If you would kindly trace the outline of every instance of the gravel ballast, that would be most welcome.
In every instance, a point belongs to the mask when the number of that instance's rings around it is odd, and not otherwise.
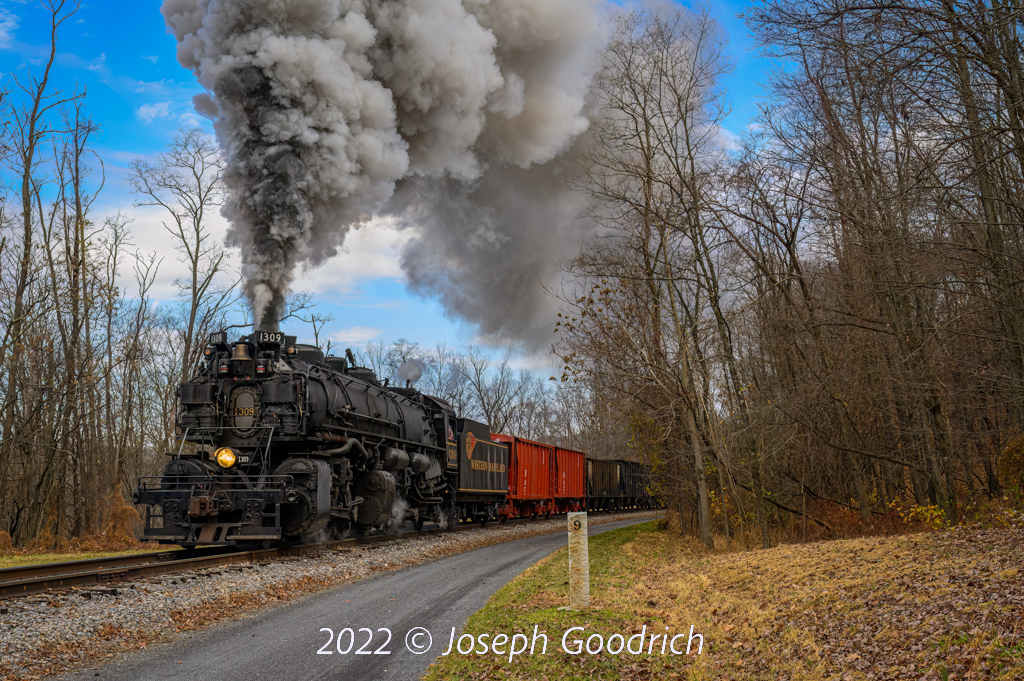
[[[346,547],[311,556],[203,569],[109,585],[108,590],[75,589],[46,595],[0,601],[0,681],[32,679],[69,670],[157,640],[166,640],[178,632],[193,629],[307,593],[479,547],[566,529],[564,516],[549,520],[416,537],[394,542]],[[589,524],[653,515],[647,512],[592,516]]]

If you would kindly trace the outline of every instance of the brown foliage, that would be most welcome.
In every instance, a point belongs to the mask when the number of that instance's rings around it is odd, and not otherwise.
[[[1024,435],[1012,441],[1004,448],[999,460],[999,467],[1000,475],[1007,487],[1013,490],[1018,499],[1024,498]]]
[[[10,536],[6,531],[0,530],[0,556],[12,555],[15,550]]]
[[[140,521],[140,516],[137,510],[126,501],[118,489],[103,501],[105,522],[100,532],[83,537],[73,542],[76,550],[102,552],[139,549],[142,545],[135,536],[133,528],[134,524]]]
[[[49,523],[25,546],[25,553],[37,553],[66,552],[70,550],[71,546],[70,542],[65,538],[54,534]]]

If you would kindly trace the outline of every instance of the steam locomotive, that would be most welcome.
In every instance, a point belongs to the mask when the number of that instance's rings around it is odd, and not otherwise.
[[[225,330],[211,335],[197,376],[180,386],[176,427],[179,446],[161,476],[142,477],[132,500],[145,507],[144,539],[183,546],[249,544],[268,546],[276,542],[312,542],[376,531],[411,521],[418,530],[426,520],[443,526],[464,519],[501,519],[525,512],[549,512],[586,507],[583,481],[560,485],[580,498],[535,502],[524,512],[527,495],[511,503],[516,481],[538,476],[533,459],[520,458],[512,444],[493,440],[488,426],[457,415],[447,402],[406,387],[382,385],[372,370],[357,366],[350,350],[345,357],[325,357],[322,351],[276,331],[258,331],[231,343]],[[551,454],[551,481],[558,459]],[[650,504],[640,498],[627,500],[637,505]]]

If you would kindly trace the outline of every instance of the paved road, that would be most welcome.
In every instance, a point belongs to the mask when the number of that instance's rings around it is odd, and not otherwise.
[[[460,631],[469,616],[484,606],[490,596],[526,568],[567,543],[567,534],[560,532],[485,547],[312,594],[290,604],[258,613],[256,617],[225,623],[177,637],[174,642],[131,653],[98,669],[92,668],[60,677],[61,681],[140,681],[189,680],[246,681],[264,680],[289,681],[376,679],[391,681],[416,681],[435,658],[447,650],[453,626]],[[433,638],[430,650],[417,656],[406,649],[406,633],[418,626],[427,629]],[[338,654],[337,640],[325,648],[329,635],[320,628],[331,628],[335,635],[348,626],[356,633],[356,643],[346,655]],[[645,521],[636,519],[594,526],[591,535]],[[355,654],[371,636],[360,627],[372,629],[373,638],[364,651],[387,650],[392,654]],[[349,633],[342,635],[340,651],[350,646]],[[387,634],[377,628],[390,628],[391,638],[385,647]],[[411,643],[422,644],[426,639],[422,635]],[[322,647],[334,654],[316,654]]]

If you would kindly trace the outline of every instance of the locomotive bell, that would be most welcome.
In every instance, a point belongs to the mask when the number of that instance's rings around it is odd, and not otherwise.
[[[246,380],[252,377],[253,367],[253,359],[250,354],[248,343],[237,343],[234,347],[231,358],[231,372],[236,378],[240,376],[246,377]]]
[[[252,358],[249,353],[249,347],[247,343],[237,343],[234,347],[233,353],[231,357],[232,361],[251,361]]]

